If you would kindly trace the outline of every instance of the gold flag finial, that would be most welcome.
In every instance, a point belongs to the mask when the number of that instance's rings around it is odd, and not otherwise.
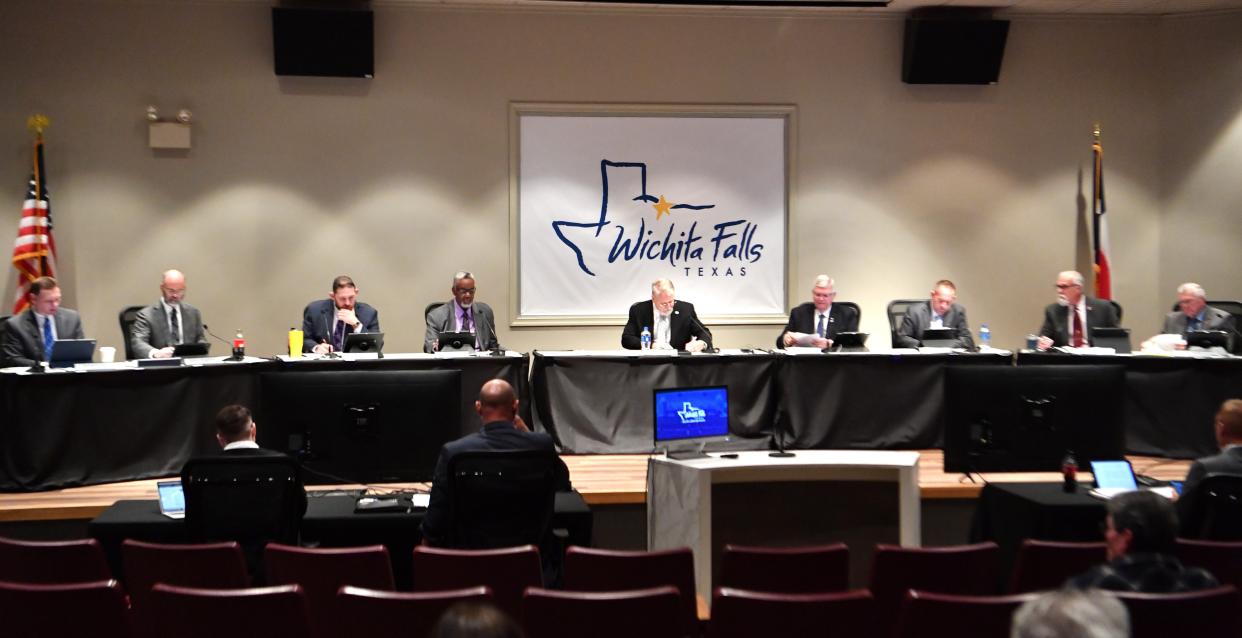
[[[1093,132],[1093,136],[1094,142],[1099,143],[1101,138],[1101,127],[1098,122],[1094,124]]]
[[[31,115],[27,120],[27,127],[38,136],[42,136],[43,132],[50,126],[50,120],[46,115],[40,114]]]

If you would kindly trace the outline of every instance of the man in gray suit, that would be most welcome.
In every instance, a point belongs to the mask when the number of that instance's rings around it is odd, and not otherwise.
[[[1161,334],[1179,334],[1184,336],[1188,330],[1201,330],[1224,331],[1233,337],[1236,333],[1235,319],[1230,313],[1208,306],[1206,302],[1206,293],[1203,287],[1195,283],[1187,282],[1177,288],[1179,310],[1166,315]]]
[[[923,331],[929,328],[944,329],[953,329],[957,340],[957,347],[974,350],[974,343],[964,307],[956,303],[956,288],[952,281],[946,279],[936,282],[928,303],[915,304],[908,309],[898,330],[898,347],[915,348],[920,346]]]
[[[173,355],[174,346],[185,343],[200,343],[206,341],[200,313],[198,309],[184,302],[186,291],[185,275],[176,269],[166,271],[162,277],[160,301],[139,311],[131,329],[130,348],[138,358],[166,358]]]
[[[62,294],[56,280],[50,277],[40,277],[31,282],[28,288],[29,307],[20,313],[9,318],[6,322],[3,341],[0,345],[4,366],[31,366],[40,361],[49,360],[52,344],[59,339],[83,339],[84,335],[79,315],[76,311],[60,307]]]
[[[440,334],[446,332],[455,332],[462,333],[471,332],[475,334],[474,350],[491,350],[500,348],[495,332],[495,319],[492,309],[486,304],[475,301],[476,283],[473,275],[465,270],[454,273],[452,285],[453,300],[439,306],[427,314],[424,351],[430,353],[438,351]]]

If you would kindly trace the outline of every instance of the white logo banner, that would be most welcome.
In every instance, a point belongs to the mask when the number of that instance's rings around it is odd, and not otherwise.
[[[786,119],[783,115],[734,117],[625,115],[614,116],[521,114],[518,119],[520,146],[518,194],[519,246],[519,320],[622,317],[632,302],[650,298],[649,283],[663,277],[674,281],[678,298],[694,303],[699,315],[718,318],[784,318],[787,226]]]

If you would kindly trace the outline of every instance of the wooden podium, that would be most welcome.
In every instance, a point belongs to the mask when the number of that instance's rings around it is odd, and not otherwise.
[[[647,495],[648,548],[652,550],[688,546],[694,549],[697,593],[709,602],[721,550],[726,543],[779,547],[844,541],[851,547],[851,581],[858,586],[866,586],[862,576],[869,567],[873,544],[882,542],[917,548],[921,543],[918,451],[864,451],[804,450],[788,458],[771,458],[766,451],[740,452],[737,458],[722,458],[718,453],[705,458],[680,461],[656,456],[649,460]]]

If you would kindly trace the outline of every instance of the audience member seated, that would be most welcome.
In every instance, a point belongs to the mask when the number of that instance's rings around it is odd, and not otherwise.
[[[502,379],[493,379],[483,385],[475,403],[475,408],[484,425],[480,431],[443,445],[434,473],[428,508],[422,522],[422,535],[424,544],[443,547],[450,546],[453,526],[451,503],[451,483],[448,471],[451,459],[458,454],[471,451],[534,450],[554,451],[554,442],[548,434],[531,432],[518,414],[519,401],[512,386]],[[556,457],[557,491],[571,490],[568,471],[563,461]]]
[[[1215,436],[1221,450],[1220,454],[1195,460],[1189,468],[1177,506],[1177,512],[1181,521],[1189,523],[1191,515],[1198,500],[1198,487],[1206,476],[1220,474],[1232,474],[1242,476],[1242,399],[1229,399],[1222,404],[1216,416],[1214,427]]]
[[[1112,595],[1102,591],[1061,590],[1046,593],[1036,599],[1023,604],[1014,615],[1010,638],[1127,638],[1131,635],[1129,617],[1125,606]]]
[[[1108,501],[1104,532],[1108,563],[1091,569],[1067,582],[1068,587],[1083,589],[1093,588],[1144,593],[1171,593],[1218,587],[1218,581],[1204,569],[1185,567],[1175,556],[1178,521],[1174,505],[1164,497],[1150,491],[1132,491],[1118,495]]]
[[[493,604],[484,602],[462,602],[454,605],[445,611],[433,629],[428,638],[522,638],[524,634],[514,620]]]

